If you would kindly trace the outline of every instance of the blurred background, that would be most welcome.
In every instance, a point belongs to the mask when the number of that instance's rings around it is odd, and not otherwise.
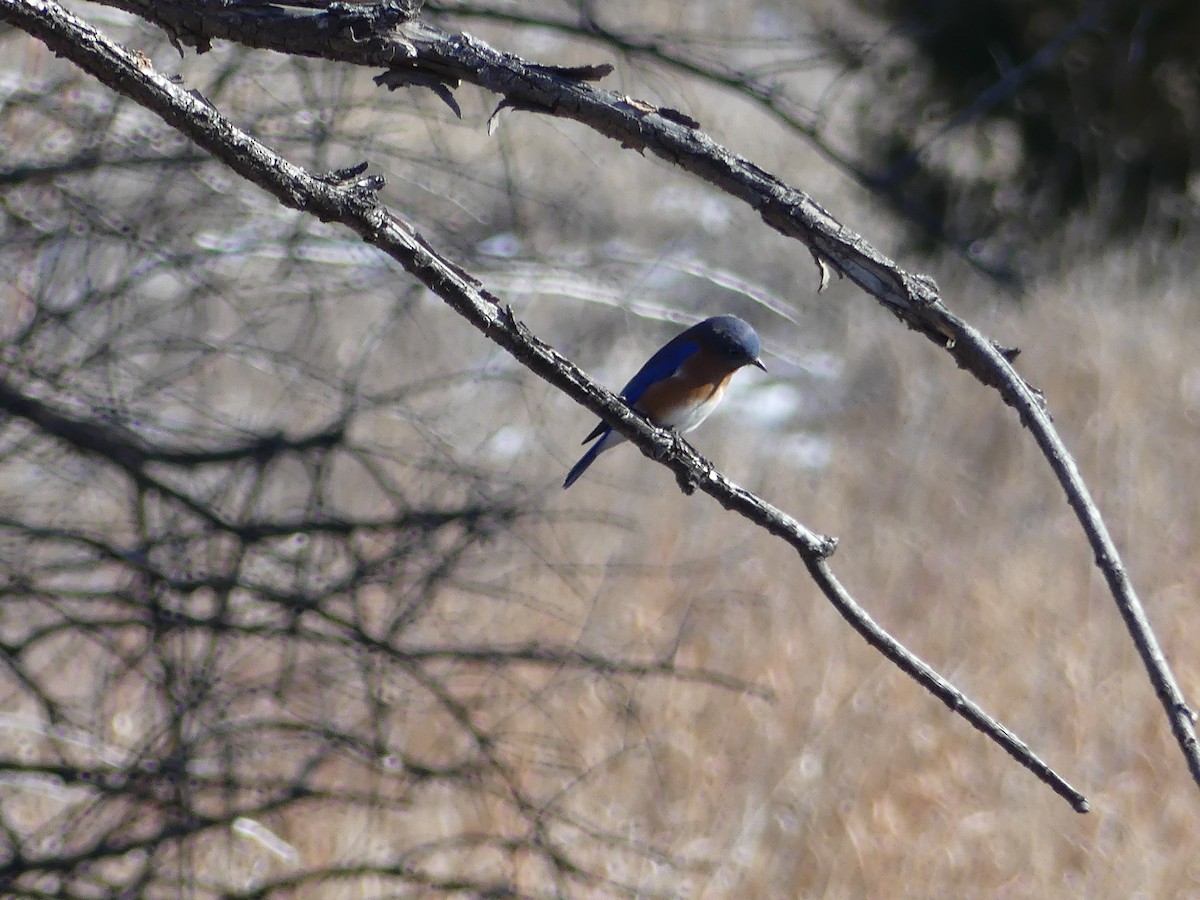
[[[460,88],[461,119],[430,92],[380,90],[370,71],[222,45],[181,58],[156,29],[94,3],[72,9],[191,88],[292,162],[318,172],[365,161],[388,180],[381,199],[503,299],[533,331],[614,389],[680,328],[718,312],[742,315],[763,335],[768,373],[742,372],[723,407],[689,438],[730,477],[840,542],[834,570],[877,620],[1015,732],[1092,799],[1082,817],[866,646],[822,599],[791,552],[702,496],[682,497],[670,473],[627,446],[604,456],[568,494],[558,488],[594,419],[497,350],[386,258],[339,229],[283,209],[143,112],[13,29],[0,31],[0,864],[6,895],[73,897],[695,896],[712,897],[1176,897],[1200,892],[1195,819],[1200,799],[1080,531],[1045,463],[1009,409],[852,285],[835,280],[823,295],[808,250],[768,229],[752,211],[670,166],[562,120],[507,110],[488,134],[496,97]],[[607,3],[427,3],[426,19],[542,64],[615,63],[604,87],[686,112],[719,142],[807,193],[905,268],[934,275],[949,306],[1020,355],[1096,497],[1185,693],[1196,698],[1200,641],[1190,627],[1198,569],[1200,313],[1191,289],[1197,236],[1197,11],[1184,2]]]

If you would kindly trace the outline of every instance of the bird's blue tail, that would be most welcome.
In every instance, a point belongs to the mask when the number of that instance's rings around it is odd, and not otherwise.
[[[603,449],[605,449],[605,436],[600,438],[580,459],[572,468],[567,475],[563,484],[564,489],[569,488],[587,469],[592,464]]]

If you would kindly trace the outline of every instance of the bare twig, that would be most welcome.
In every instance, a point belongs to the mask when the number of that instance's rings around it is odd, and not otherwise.
[[[1010,733],[883,630],[834,581],[825,562],[836,545],[832,539],[813,533],[793,518],[729,481],[680,438],[651,426],[616,397],[531,334],[500,301],[459,268],[436,252],[409,224],[378,207],[370,190],[341,188],[290,163],[237,128],[212,108],[48,0],[0,0],[0,17],[16,24],[111,87],[140,103],[286,205],[347,226],[392,257],[489,338],[531,370],[603,418],[645,453],[671,467],[686,491],[699,487],[718,502],[786,541],[797,551],[834,605],[871,644],[1062,796],[1080,813],[1089,809],[1087,800]],[[858,238],[848,242],[840,225],[798,191],[788,196],[802,199],[805,215],[819,211],[829,253],[838,252],[840,270],[852,272],[874,286],[891,273],[897,279],[886,302],[915,327],[928,328],[915,314],[933,301],[926,298],[933,289],[926,281],[908,276]],[[681,128],[706,149],[710,162],[755,172],[763,180],[771,177],[719,148],[705,136],[667,116],[652,114],[654,128],[675,137]],[[613,111],[625,116],[634,106],[607,93]],[[563,83],[559,77],[530,66],[533,76]],[[784,211],[783,201],[776,197],[767,220]],[[464,37],[464,47],[478,44]]]
[[[952,351],[961,365],[975,372],[966,360],[977,355],[982,361],[979,365],[996,374],[996,380],[992,382],[1008,404],[1017,410],[1024,425],[1031,431],[1051,466],[1094,551],[1096,563],[1103,573],[1160,701],[1194,780],[1200,785],[1200,755],[1195,728],[1197,713],[1187,702],[1168,664],[1104,521],[1073,459],[1053,425],[1042,395],[1027,384],[1014,369],[1010,359],[976,330],[960,320],[948,316],[956,325],[956,341]]]

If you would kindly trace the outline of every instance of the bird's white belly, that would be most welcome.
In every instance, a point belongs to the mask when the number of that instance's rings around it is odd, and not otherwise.
[[[708,417],[720,402],[725,392],[723,387],[716,390],[699,404],[692,406],[685,406],[673,411],[661,419],[659,424],[672,428],[681,433],[687,432],[697,427]]]

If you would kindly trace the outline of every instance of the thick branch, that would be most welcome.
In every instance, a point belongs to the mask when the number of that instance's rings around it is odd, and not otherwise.
[[[824,561],[834,548],[834,541],[814,533],[783,512],[727,480],[682,440],[650,425],[616,397],[531,334],[498,300],[467,274],[433,250],[409,224],[376,207],[372,195],[362,185],[345,188],[297,168],[233,126],[214,109],[135,60],[127,52],[47,0],[0,0],[0,16],[18,25],[108,85],[151,110],[247,178],[289,206],[347,226],[392,257],[488,337],[544,379],[596,413],[642,450],[672,468],[683,485],[698,486],[721,504],[787,541],[799,554],[835,606],[871,644],[1056,791],[1082,813],[1089,807],[1086,799],[990,717],[872,621],[832,579]]]
[[[898,186],[841,151],[821,131],[818,113],[807,111],[802,114],[776,85],[755,75],[675,48],[656,34],[643,35],[602,24],[594,14],[599,10],[588,10],[586,16],[559,15],[509,6],[488,6],[472,0],[453,0],[441,3],[426,3],[426,11],[452,15],[458,20],[481,20],[556,32],[610,49],[625,58],[644,59],[657,67],[670,69],[730,91],[752,103],[793,133],[798,135],[827,162],[882,199],[899,215],[925,232],[928,237],[949,249],[974,269],[1008,291],[1019,289],[1022,275],[1009,265],[990,263],[972,250],[974,238],[950,232],[939,215],[907,198]]]

